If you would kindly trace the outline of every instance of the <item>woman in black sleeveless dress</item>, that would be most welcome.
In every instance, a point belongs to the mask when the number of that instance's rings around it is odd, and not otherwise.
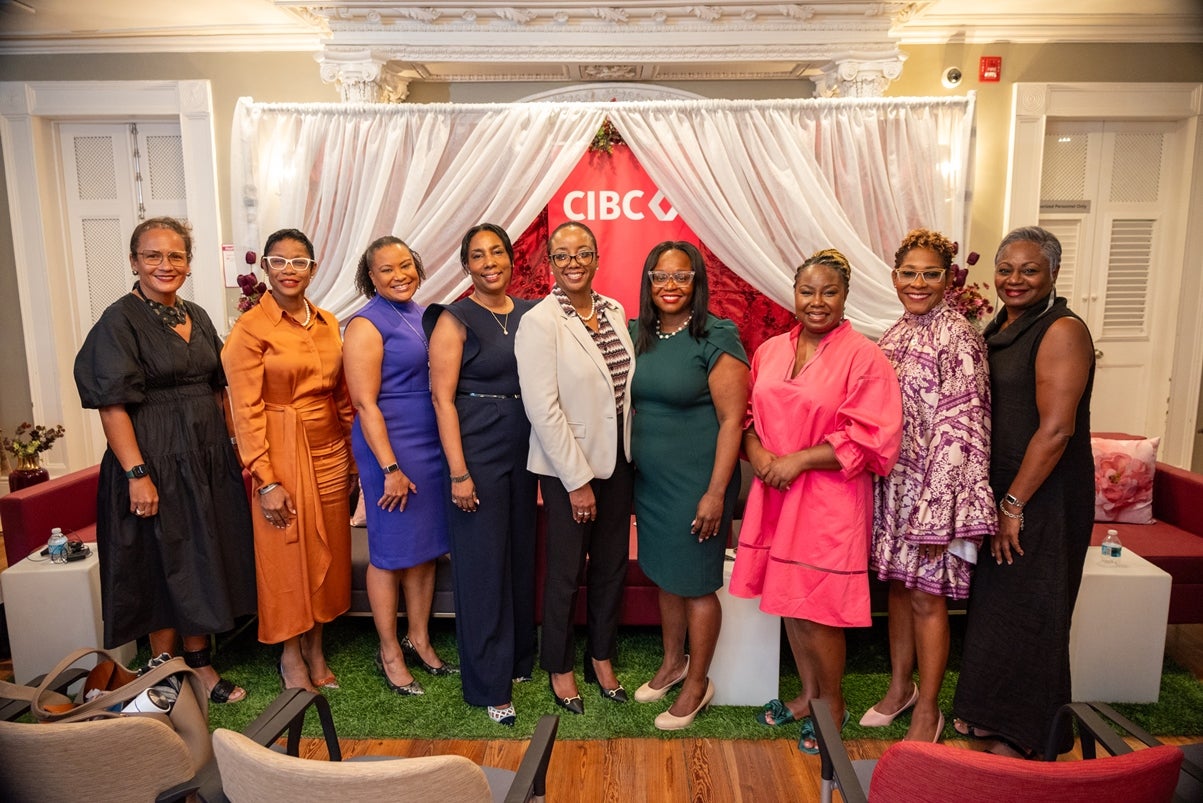
[[[995,259],[995,285],[1004,308],[984,332],[989,352],[992,398],[991,486],[999,503],[999,532],[989,543],[991,556],[979,560],[970,595],[965,645],[954,707],[958,732],[995,739],[989,751],[1031,757],[1044,748],[1057,708],[1071,700],[1069,653],[1070,620],[1093,527],[1094,471],[1090,440],[1089,409],[1094,371],[1093,343],[1086,326],[1053,291],[1062,249],[1055,236],[1036,226],[1011,231],[1003,240]],[[1072,733],[1065,732],[1055,741],[1060,753],[1072,748]]]
[[[450,532],[457,637],[464,699],[469,705],[486,706],[491,720],[503,725],[513,725],[517,716],[512,704],[511,685],[515,679],[528,679],[533,670],[536,643],[534,618],[536,477],[526,469],[530,428],[521,399],[513,341],[521,316],[536,303],[506,295],[512,275],[513,249],[505,229],[486,222],[470,229],[461,240],[461,264],[474,283],[471,295],[448,306],[431,304],[423,320],[430,338],[431,384],[438,426],[451,480]]]

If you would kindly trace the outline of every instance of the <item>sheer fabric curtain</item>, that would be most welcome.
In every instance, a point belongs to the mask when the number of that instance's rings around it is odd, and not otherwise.
[[[872,99],[637,104],[611,111],[611,116],[645,169],[690,225],[726,264],[766,295],[792,310],[792,279],[794,268],[819,248],[836,247],[848,257],[855,271],[846,311],[859,330],[877,337],[901,312],[889,275],[893,253],[905,233],[916,226],[934,227],[959,240],[964,229],[965,200],[973,98],[946,101],[927,99]]]
[[[256,104],[241,98],[235,114],[231,165],[235,238],[240,245],[257,250],[275,228],[297,226],[313,239],[320,265],[309,296],[343,321],[365,302],[354,286],[355,267],[365,247],[380,235],[396,234],[422,254],[427,276],[417,298],[424,303],[453,299],[468,285],[457,256],[463,231],[482,221],[497,222],[516,238],[551,198],[580,159],[605,116],[601,109],[562,104],[493,105],[288,105]]]
[[[847,255],[855,268],[847,313],[861,331],[876,337],[901,313],[888,275],[894,249],[908,229],[923,224],[964,240],[973,109],[973,97],[952,99],[855,99],[783,101],[696,101],[466,105],[273,105],[240,100],[235,115],[231,165],[236,242],[255,249],[274,228],[295,224],[313,238],[323,265],[310,294],[342,319],[363,303],[354,289],[354,266],[365,245],[380,234],[395,233],[423,253],[429,278],[417,297],[424,302],[449,300],[467,287],[457,260],[461,232],[482,220],[496,221],[516,237],[548,201],[577,163],[606,116],[613,120],[644,167],[689,225],[724,261],[765,295],[792,310],[792,274],[804,257],[821,247],[837,247]]]

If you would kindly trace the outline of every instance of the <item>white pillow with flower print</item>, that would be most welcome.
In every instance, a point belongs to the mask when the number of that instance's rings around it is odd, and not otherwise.
[[[1152,502],[1156,458],[1160,437],[1145,439],[1120,439],[1092,438],[1092,448],[1095,468],[1095,521],[1143,524],[1153,523]]]

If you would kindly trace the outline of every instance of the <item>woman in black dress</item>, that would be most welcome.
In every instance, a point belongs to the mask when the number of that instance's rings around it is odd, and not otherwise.
[[[106,647],[113,647],[149,633],[151,653],[174,652],[182,635],[184,660],[203,678],[213,703],[236,702],[246,697],[246,691],[221,678],[211,665],[210,634],[233,629],[236,617],[256,612],[253,543],[246,492],[223,412],[226,381],[219,357],[222,345],[204,309],[177,296],[191,271],[192,243],[188,227],[173,218],[155,218],[140,223],[131,236],[129,260],[136,281],[130,292],[108,307],[87,336],[75,362],[74,375],[83,406],[98,409],[108,445],[101,462],[98,493],[97,530]]]
[[[452,504],[449,513],[457,634],[464,700],[471,705],[486,706],[492,721],[511,726],[517,720],[511,694],[511,682],[531,676],[535,652],[534,595],[536,478],[526,468],[530,427],[521,401],[513,340],[521,317],[535,303],[506,295],[513,269],[513,248],[505,229],[486,222],[468,230],[461,242],[461,264],[473,283],[473,293],[449,306],[430,305],[423,320],[430,337],[431,386],[441,441],[450,472]]]
[[[999,505],[998,534],[989,539],[990,558],[979,559],[971,589],[962,667],[954,701],[955,727],[961,734],[991,738],[990,752],[1031,757],[1045,746],[1056,710],[1071,699],[1069,652],[1070,620],[1093,527],[1094,489],[1089,414],[1094,368],[1093,344],[1087,326],[1055,295],[1054,284],[1060,265],[1061,245],[1054,235],[1036,226],[1013,230],[1003,239],[995,259],[995,286],[1004,307],[984,332],[989,354],[992,404],[991,485]],[[1067,730],[1056,739],[1060,753],[1072,748],[1072,734]]]

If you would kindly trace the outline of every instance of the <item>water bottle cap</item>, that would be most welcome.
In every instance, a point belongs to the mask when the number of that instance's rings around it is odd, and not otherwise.
[[[1116,536],[1118,535],[1118,531],[1114,529],[1108,529],[1107,531],[1107,535],[1112,536]]]

